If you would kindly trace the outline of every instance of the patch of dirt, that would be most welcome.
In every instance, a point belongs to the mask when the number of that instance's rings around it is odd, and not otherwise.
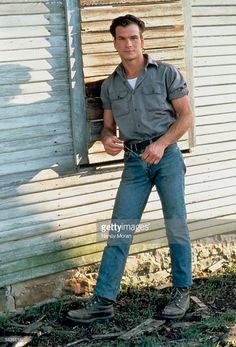
[[[135,286],[126,286],[122,289],[115,306],[116,315],[112,321],[96,322],[86,325],[72,325],[65,318],[66,312],[71,309],[75,309],[83,307],[87,297],[68,297],[50,304],[30,308],[19,314],[0,317],[0,347],[21,347],[25,346],[34,347],[41,347],[100,346],[104,347],[115,346],[123,347],[128,346],[166,347],[179,346],[177,347],[198,346],[216,347],[226,345],[222,338],[236,322],[236,264],[224,268],[213,274],[205,272],[202,276],[195,279],[191,291],[193,297],[189,311],[181,321],[165,321],[159,325],[158,321],[163,320],[160,313],[168,301],[171,288],[167,286],[162,286],[156,281],[147,279]],[[119,335],[141,325],[135,334],[127,340],[122,340]],[[157,325],[155,329],[150,328],[151,324]],[[144,323],[144,330],[140,332],[140,330]]]

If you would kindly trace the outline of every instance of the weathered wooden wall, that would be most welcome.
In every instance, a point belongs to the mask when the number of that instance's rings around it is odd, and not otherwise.
[[[121,163],[120,166],[82,170],[77,174],[60,177],[49,176],[43,180],[42,170],[28,180],[21,181],[22,174],[16,174],[18,183],[7,176],[3,177],[0,194],[1,199],[0,208],[1,227],[0,236],[0,286],[61,271],[100,260],[105,242],[97,242],[97,221],[109,220],[122,168]],[[236,144],[235,139],[236,129],[235,114],[236,106],[235,101],[236,89],[235,58],[233,54],[236,40],[236,7],[233,0],[228,0],[223,4],[217,0],[192,0],[193,38],[193,62],[194,88],[196,112],[196,135],[197,145],[193,152],[185,155],[187,167],[186,184],[186,201],[192,239],[230,232],[235,232],[236,196]],[[133,253],[142,250],[153,249],[167,243],[163,227],[161,207],[155,191],[152,191],[142,221],[150,220],[150,231],[136,235],[132,249]],[[37,102],[33,114],[28,117],[29,122],[37,111]],[[7,122],[13,126],[18,118],[13,116],[13,123]],[[22,165],[28,165],[27,159],[22,159]],[[27,98],[22,106],[28,109]],[[1,117],[4,121],[5,113],[1,111]],[[34,143],[40,143],[36,140],[29,145],[33,148]],[[27,87],[28,83],[21,85],[21,88]],[[12,109],[16,111],[16,106],[11,105]],[[12,154],[9,150],[9,161]],[[46,106],[51,107],[50,101]],[[27,64],[35,62],[30,60]],[[4,74],[5,79],[9,74]],[[1,122],[2,127],[6,122]]]
[[[1,109],[0,114],[0,141],[1,145],[0,164],[0,185],[31,178],[44,168],[51,168],[57,172],[63,173],[74,170],[74,164],[72,142],[70,108],[67,51],[65,14],[63,1],[16,1],[0,1],[0,105]]]
[[[222,3],[218,0],[192,0],[192,36],[193,45],[192,54],[194,85],[194,95],[196,115],[196,138],[197,146],[193,154],[186,158],[189,167],[187,181],[192,183],[187,186],[187,193],[189,218],[199,219],[199,225],[202,229],[198,229],[191,235],[201,236],[210,235],[215,233],[236,232],[236,224],[235,220],[236,214],[236,155],[236,122],[235,118],[236,102],[236,62],[235,58],[236,42],[236,4],[234,0],[227,0]],[[212,229],[206,229],[207,223],[212,223]]]
[[[7,256],[10,265],[16,253],[14,246],[11,242],[12,238],[20,242],[25,241],[24,258],[28,257],[29,244],[27,237],[27,230],[31,229],[31,234],[37,233],[38,224],[43,223],[45,209],[41,210],[38,204],[43,198],[38,196],[34,197],[34,190],[28,192],[26,198],[28,202],[24,203],[19,192],[23,183],[56,177],[60,174],[74,172],[75,168],[73,150],[70,108],[67,43],[66,36],[65,5],[63,0],[50,1],[44,0],[5,0],[0,3],[0,143],[0,250],[0,276],[2,280],[5,273],[3,263]],[[54,200],[54,193],[49,191],[50,201]],[[39,187],[45,186],[45,182],[40,182]],[[46,228],[42,233],[48,233]],[[29,274],[26,266],[25,271]]]

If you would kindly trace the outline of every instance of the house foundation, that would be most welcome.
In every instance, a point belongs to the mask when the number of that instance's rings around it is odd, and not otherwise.
[[[92,292],[96,282],[99,263],[94,265],[67,271],[10,285],[0,289],[0,312],[12,312],[36,304],[40,304],[63,297],[67,295],[80,295]],[[192,245],[193,265],[193,276],[196,277],[204,271],[212,272],[232,262],[236,262],[236,239],[235,235],[226,235],[215,238],[207,238],[199,241],[194,241]],[[169,250],[166,246],[165,248],[157,249],[147,252],[129,256],[127,262],[125,272],[125,280],[134,282],[134,279],[143,280],[146,276],[162,283],[171,281]]]

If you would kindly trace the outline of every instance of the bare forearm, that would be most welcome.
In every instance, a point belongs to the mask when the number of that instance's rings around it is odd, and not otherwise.
[[[159,142],[162,143],[165,148],[169,146],[169,145],[177,142],[189,129],[193,124],[193,117],[192,113],[185,115],[178,118],[177,119],[171,126],[167,132],[159,139]]]
[[[116,134],[116,129],[114,128],[106,127],[104,126],[101,133],[101,138],[102,142],[106,137],[112,136],[115,136]]]
[[[178,116],[176,120],[171,126],[167,132],[158,140],[159,145],[163,146],[164,149],[170,145],[178,141],[187,131],[193,124],[194,120],[194,116],[191,107],[190,102],[187,96],[184,96],[184,97],[173,100],[172,99],[172,104]]]

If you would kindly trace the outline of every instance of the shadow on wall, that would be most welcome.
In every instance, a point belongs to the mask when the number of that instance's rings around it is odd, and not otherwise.
[[[29,15],[30,8],[33,3],[14,7],[5,7],[8,16],[1,16],[0,21],[0,144],[1,148],[0,164],[0,287],[5,285],[59,271],[74,266],[73,262],[65,264],[65,260],[76,256],[67,249],[75,247],[71,239],[78,235],[77,226],[79,222],[79,211],[77,197],[79,193],[77,186],[79,176],[64,176],[75,172],[72,135],[68,73],[68,56],[66,38],[66,27],[63,1],[50,1],[46,4],[38,3],[34,8],[38,15]],[[7,30],[10,25],[12,30]]]

